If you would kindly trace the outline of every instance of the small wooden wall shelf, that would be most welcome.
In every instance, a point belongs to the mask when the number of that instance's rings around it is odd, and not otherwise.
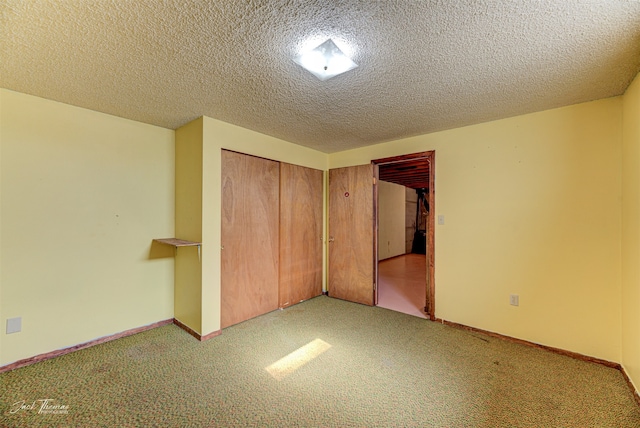
[[[161,244],[175,247],[176,252],[179,247],[197,246],[198,252],[198,257],[200,261],[201,255],[201,243],[199,242],[188,241],[175,238],[166,238],[162,239],[154,239],[152,240]]]
[[[168,238],[164,239],[155,239],[153,240],[159,243],[176,247],[191,246],[200,246],[201,244],[200,242],[196,242],[178,239],[176,238]]]

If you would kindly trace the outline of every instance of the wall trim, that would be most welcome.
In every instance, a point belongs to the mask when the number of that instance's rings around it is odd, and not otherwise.
[[[7,372],[19,368],[67,354],[80,350],[121,338],[129,336],[142,332],[173,323],[173,319],[168,319],[140,327],[135,328],[111,335],[92,340],[87,342],[72,346],[41,354],[14,362],[0,367],[0,373]]]
[[[405,253],[390,257],[383,259],[379,259],[378,262],[386,261],[391,260],[398,258],[403,257],[410,254],[414,254],[410,252],[406,253]]]
[[[205,341],[218,336],[221,335],[222,331],[220,330],[216,330],[218,331],[214,331],[203,336],[201,336],[200,341]]]
[[[589,356],[575,352],[553,347],[532,342],[474,327],[445,320],[436,317],[433,321],[452,327],[468,331],[481,333],[493,337],[515,343],[551,352],[583,361],[599,364],[620,371],[634,397],[637,405],[640,406],[640,394],[636,389],[623,366],[621,364],[598,358]]]
[[[198,340],[201,341],[205,341],[221,334],[223,332],[220,330],[215,331],[203,336],[198,333],[174,317],[173,322],[174,324],[182,329]]]
[[[632,392],[638,406],[640,406],[640,395],[638,391],[628,375],[624,367],[625,366],[620,365],[620,370],[629,388]]]
[[[193,336],[200,341],[208,340],[221,334],[221,330],[215,331],[206,335],[202,336],[175,318],[172,318],[147,325],[127,330],[122,332],[92,340],[87,342],[53,351],[41,354],[14,362],[0,367],[0,373],[6,372],[70,353],[121,338],[122,338],[170,324],[174,324]]]

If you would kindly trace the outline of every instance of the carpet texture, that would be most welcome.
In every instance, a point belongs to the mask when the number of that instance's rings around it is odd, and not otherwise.
[[[202,343],[172,324],[49,360],[0,375],[0,427],[15,427],[345,427],[640,427],[640,410],[619,371],[477,333],[457,329],[385,309],[368,307],[322,296],[281,311],[277,311],[225,329],[222,335]],[[295,361],[277,379],[265,369],[307,344],[303,351],[293,355]],[[311,348],[320,343],[321,347],[316,356]],[[43,399],[51,399],[40,413]]]

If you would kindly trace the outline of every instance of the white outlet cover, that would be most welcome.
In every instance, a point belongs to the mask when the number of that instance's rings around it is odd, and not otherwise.
[[[445,219],[444,215],[438,215],[438,224],[440,225],[444,225],[445,223]]]
[[[10,334],[20,332],[21,330],[21,317],[16,317],[18,318],[13,318],[7,319],[6,324],[6,334]]]

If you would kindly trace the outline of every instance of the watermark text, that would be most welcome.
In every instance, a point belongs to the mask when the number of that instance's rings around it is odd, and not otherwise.
[[[37,411],[38,414],[68,414],[69,409],[69,405],[60,404],[56,403],[54,399],[46,398],[48,399],[39,399],[32,402],[28,402],[24,400],[19,401],[12,404],[9,413],[14,414],[24,411]]]

